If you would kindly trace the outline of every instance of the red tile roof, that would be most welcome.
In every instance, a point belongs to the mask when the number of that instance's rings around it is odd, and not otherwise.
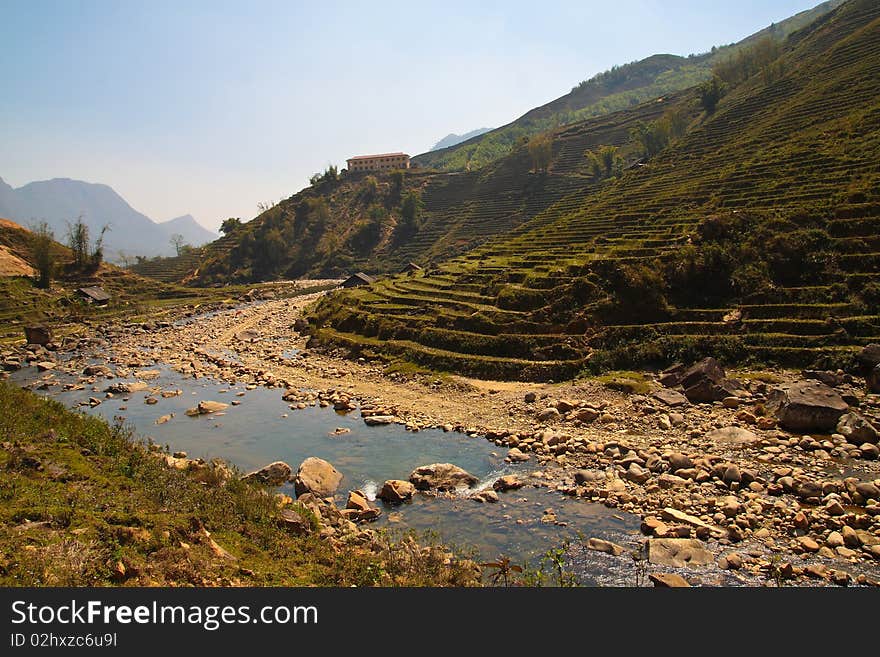
[[[408,157],[408,155],[399,151],[394,153],[390,153],[373,155],[366,155],[353,157],[348,159],[349,162],[353,161],[369,159],[391,157],[399,156]]]

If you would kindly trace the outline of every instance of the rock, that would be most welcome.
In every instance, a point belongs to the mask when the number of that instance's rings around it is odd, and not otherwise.
[[[626,551],[623,547],[612,542],[599,538],[591,537],[587,543],[587,548],[591,550],[601,552],[615,556],[619,556]]]
[[[662,372],[661,373],[659,379],[660,384],[668,388],[673,388],[680,385],[683,375],[687,368],[681,363],[677,363]]]
[[[344,476],[328,462],[322,459],[314,457],[309,457],[302,462],[294,479],[294,487],[297,497],[308,492],[320,497],[328,497],[334,494]]]
[[[514,447],[509,450],[506,458],[511,462],[524,462],[530,460],[530,455],[524,453],[518,448]]]
[[[866,442],[859,446],[859,450],[863,459],[874,460],[880,458],[880,447],[876,444],[868,443]]]
[[[855,411],[851,411],[841,416],[836,428],[837,433],[842,435],[851,443],[857,445],[864,443],[869,443],[876,444],[880,438],[880,434],[871,422]]]
[[[880,394],[880,365],[876,365],[867,375],[866,380],[869,392],[876,394]]]
[[[569,412],[577,408],[577,403],[570,400],[560,399],[555,402],[555,407],[561,415]]]
[[[669,389],[661,389],[653,394],[654,398],[668,406],[673,407],[685,405],[689,404],[687,397],[677,391]]]
[[[36,363],[36,366],[40,372],[52,370],[56,367],[56,363],[49,361],[41,361]]]
[[[679,384],[686,389],[699,381],[706,380],[713,382],[717,382],[722,381],[725,377],[725,372],[715,359],[711,357],[707,357],[689,367],[683,372]]]
[[[731,396],[737,396],[742,390],[741,386],[735,381],[726,379],[724,371],[714,358],[709,357],[700,361],[681,373],[679,384],[683,387],[685,397],[690,401],[696,403],[704,402],[719,401]]]
[[[738,570],[742,568],[743,564],[743,559],[737,552],[733,552],[728,554],[723,557],[724,564],[723,568],[731,570]]]
[[[589,408],[578,409],[575,413],[575,419],[582,422],[587,423],[593,422],[599,417],[600,413],[596,410]]]
[[[679,588],[690,587],[690,584],[680,575],[673,573],[651,573],[649,576],[650,581],[658,588]]]
[[[859,482],[855,484],[855,491],[866,500],[871,499],[880,501],[880,487],[877,486],[870,482]]]
[[[350,520],[363,521],[373,521],[381,515],[381,510],[371,505],[369,501],[364,494],[359,491],[350,491],[347,499],[345,516]]]
[[[841,532],[845,546],[854,549],[861,547],[862,541],[860,537],[854,529],[847,525],[843,525]]]
[[[833,531],[829,533],[829,534],[825,542],[828,547],[835,548],[844,546],[843,536],[837,531]]]
[[[460,488],[469,487],[477,483],[478,479],[458,466],[447,463],[437,463],[416,468],[410,475],[409,480],[418,490],[431,490],[450,491]]]
[[[554,407],[549,407],[540,411],[537,415],[537,420],[540,422],[552,422],[557,421],[561,418],[559,411]]]
[[[577,470],[574,475],[575,484],[582,484],[603,481],[605,478],[604,473],[591,470]]]
[[[208,401],[200,401],[196,407],[187,410],[186,414],[190,416],[204,415],[222,411],[228,407],[228,404],[220,402]]]
[[[246,474],[241,478],[244,480],[253,480],[271,486],[279,486],[285,483],[290,479],[292,472],[292,468],[286,463],[282,461],[275,461],[255,471]]]
[[[311,524],[299,513],[292,509],[285,508],[278,512],[276,519],[277,524],[284,529],[294,535],[303,536],[311,533],[312,529]]]
[[[154,422],[158,425],[164,424],[171,420],[173,418],[174,414],[172,413],[161,416]]]
[[[386,480],[383,485],[377,496],[379,498],[390,504],[398,504],[411,499],[415,491],[415,487],[409,481],[399,480]]]
[[[823,495],[823,486],[817,482],[803,479],[805,480],[798,480],[794,482],[794,491],[797,496],[805,500],[812,498],[821,498]]]
[[[137,381],[135,382],[118,382],[111,385],[104,389],[104,392],[108,392],[114,394],[129,394],[147,389],[149,387],[145,382]]]
[[[694,467],[693,460],[681,453],[676,452],[669,455],[667,460],[668,460],[670,467],[670,471],[674,473],[678,470],[685,469],[689,469]]]
[[[393,416],[385,415],[374,415],[372,416],[368,416],[363,418],[364,423],[369,426],[376,426],[392,424],[395,422],[395,418]]]
[[[149,396],[144,399],[144,403],[148,405],[155,405],[158,403],[158,399],[154,397],[150,396]]]
[[[647,540],[647,551],[648,561],[653,564],[674,567],[683,567],[712,564],[714,560],[711,552],[702,547],[702,543],[698,539],[670,538],[652,538]]]
[[[731,426],[721,428],[711,431],[706,435],[706,439],[714,444],[721,445],[723,444],[745,446],[759,442],[760,438],[754,432],[738,427]]]
[[[870,344],[865,346],[857,356],[860,365],[867,370],[871,370],[879,365],[880,365],[880,344]]]
[[[643,484],[651,478],[651,472],[635,463],[631,463],[625,475],[628,480],[638,484]]]
[[[48,344],[52,341],[52,335],[51,331],[48,327],[40,325],[28,326],[24,327],[25,336],[28,344],[31,344],[44,346]]]
[[[819,551],[820,547],[818,543],[815,540],[808,536],[801,536],[796,539],[800,546],[804,551],[813,553]]]
[[[490,489],[485,489],[478,492],[470,497],[480,502],[494,503],[499,501],[499,496],[494,490]]]
[[[83,370],[83,376],[97,376],[112,377],[113,373],[111,369],[104,365],[87,365]]]
[[[835,428],[840,418],[849,408],[837,392],[825,385],[816,381],[802,381],[787,387],[776,389],[770,392],[767,405],[776,415],[781,425],[788,430],[800,432],[830,432]]]
[[[524,395],[524,399],[525,403],[533,403],[536,401],[537,397],[536,393],[532,391],[528,392]]]
[[[686,513],[671,507],[666,507],[661,512],[661,518],[666,521],[679,523],[700,529],[708,530],[708,532],[716,535],[720,535],[724,532],[719,528],[709,524],[692,515]]]
[[[687,486],[688,480],[682,478],[668,473],[662,473],[657,479],[658,485],[663,489],[670,489],[678,487]]]
[[[734,464],[729,464],[725,469],[722,478],[725,484],[730,485],[734,483],[738,483],[742,481],[742,475],[738,467]]]
[[[519,480],[516,475],[504,475],[496,480],[493,485],[493,489],[496,491],[503,492],[510,490],[514,490],[522,487],[523,485]]]

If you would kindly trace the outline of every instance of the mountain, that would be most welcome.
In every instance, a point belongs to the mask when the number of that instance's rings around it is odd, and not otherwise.
[[[508,124],[458,144],[449,144],[412,158],[412,165],[446,171],[480,168],[508,154],[523,138],[592,117],[602,116],[637,104],[691,87],[711,77],[713,66],[764,37],[769,36],[781,41],[794,32],[841,5],[844,0],[830,0],[815,7],[772,25],[734,44],[713,48],[711,52],[685,57],[669,54],[657,54],[642,60],[615,67],[580,83],[567,94],[540,107],[535,108]]]
[[[483,228],[491,233],[484,243],[454,258],[423,260],[424,272],[384,277],[366,287],[342,291],[322,299],[310,317],[314,342],[341,346],[350,351],[417,363],[437,370],[498,379],[561,379],[591,372],[663,366],[712,356],[726,363],[856,371],[858,353],[865,344],[880,342],[880,125],[880,5],[874,0],[850,0],[788,37],[777,53],[757,44],[724,72],[719,95],[710,86],[696,87],[641,106],[555,130],[547,169],[539,173],[522,148],[477,172],[434,177],[445,190],[426,224],[407,244],[410,253],[427,252],[446,235],[456,235],[450,246]],[[596,166],[582,153],[610,146],[609,167]],[[536,192],[522,207],[512,194],[525,185],[544,189],[550,200]],[[544,206],[524,222],[510,218],[529,204]],[[565,192],[561,185],[576,176],[583,182]],[[643,138],[649,134],[663,139],[659,146]],[[706,390],[711,400],[721,391]]]
[[[106,224],[110,227],[104,238],[104,250],[108,260],[117,260],[121,251],[130,256],[174,255],[176,249],[169,243],[170,234],[186,232],[202,242],[217,237],[197,225],[194,230],[192,218],[178,218],[173,225],[159,224],[134,209],[109,186],[62,178],[33,182],[14,189],[0,179],[0,215],[26,226],[42,220],[47,221],[58,239],[63,241],[67,230],[67,224],[81,216],[94,238]]]
[[[451,133],[436,143],[430,150],[434,151],[454,146],[475,137],[482,135],[491,130],[490,128],[480,128],[461,135]]]
[[[199,246],[217,239],[218,234],[207,229],[197,222],[192,215],[187,214],[158,224],[169,238],[173,235],[177,234],[181,235],[186,243],[192,246]]]

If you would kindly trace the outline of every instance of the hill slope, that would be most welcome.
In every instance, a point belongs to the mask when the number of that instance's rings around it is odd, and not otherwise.
[[[219,238],[216,233],[205,228],[198,223],[193,216],[188,214],[157,224],[166,236],[166,241],[176,234],[181,235],[185,243],[194,246],[199,246]]]
[[[209,232],[183,218],[174,225],[158,224],[134,209],[109,186],[62,178],[50,180],[33,182],[15,189],[0,179],[0,214],[22,225],[44,220],[50,225],[57,238],[62,239],[67,230],[67,222],[72,222],[81,216],[93,235],[97,235],[104,225],[111,226],[104,239],[106,255],[112,260],[122,251],[129,255],[171,255],[175,250],[169,242],[170,236],[182,228],[200,240],[196,245],[217,237]]]
[[[569,93],[527,113],[507,125],[441,150],[433,149],[412,159],[414,165],[446,171],[480,168],[508,154],[520,140],[545,130],[610,113],[693,86],[711,77],[712,66],[767,35],[782,40],[793,32],[802,28],[841,4],[844,0],[830,0],[760,31],[735,44],[714,49],[709,53],[686,57],[668,54],[659,54],[612,69],[579,84]]]
[[[497,239],[418,275],[387,278],[369,287],[340,292],[323,303],[312,318],[319,338],[353,348],[399,356],[440,369],[492,377],[553,378],[573,375],[588,366],[598,369],[693,358],[709,353],[731,361],[750,360],[808,366],[845,365],[858,345],[880,341],[878,220],[880,205],[880,6],[868,0],[852,0],[791,37],[779,59],[730,89],[713,114],[703,112],[695,89],[670,101],[689,124],[683,135],[643,165],[571,193]],[[598,134],[595,121],[559,131],[557,142],[579,128]],[[555,147],[551,171],[567,160]],[[623,121],[629,113],[623,111],[607,119]]]

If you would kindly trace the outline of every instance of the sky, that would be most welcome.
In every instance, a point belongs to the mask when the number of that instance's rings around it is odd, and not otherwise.
[[[82,1],[0,0],[0,178],[15,187],[37,180],[64,177],[109,184],[135,208],[159,222],[187,213],[214,230],[225,217],[254,218],[258,203],[285,199],[307,185],[310,175],[354,155],[398,151],[420,154],[448,134],[501,125],[567,92],[579,82],[613,66],[660,53],[687,55],[736,41],[773,23],[818,4],[819,0],[592,0],[395,2],[272,1]]]

